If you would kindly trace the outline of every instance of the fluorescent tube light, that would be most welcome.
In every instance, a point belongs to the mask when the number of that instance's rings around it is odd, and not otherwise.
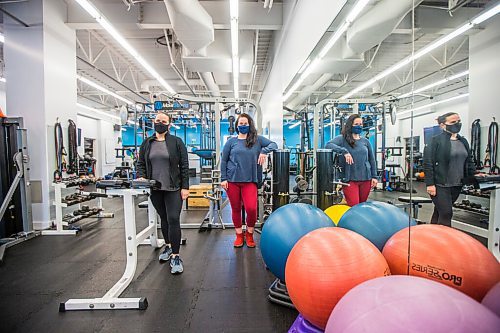
[[[100,85],[95,82],[84,77],[80,75],[77,75],[77,79],[84,83],[97,89],[120,100],[130,105],[136,104],[133,101],[129,100],[106,88]]]
[[[120,117],[110,114],[107,113],[96,109],[79,103],[76,103],[77,106],[84,109],[91,111],[99,115],[102,115],[113,119],[117,121],[121,121]],[[83,113],[82,115],[84,115]]]
[[[468,70],[465,71],[457,74],[441,80],[437,81],[414,91],[413,94],[417,94],[421,92],[425,91],[437,86],[441,85],[445,83],[459,78],[465,76],[469,74]],[[398,99],[400,99],[408,97],[412,95],[412,92],[408,92],[398,97]]]
[[[86,0],[74,0],[84,9],[118,42],[130,55],[134,57],[139,64],[151,75],[168,91],[173,94],[175,94],[175,91],[160,75],[127,41],[111,24],[97,9],[90,1]]]

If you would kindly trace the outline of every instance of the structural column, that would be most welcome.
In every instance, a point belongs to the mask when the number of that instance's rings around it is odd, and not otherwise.
[[[54,133],[54,125],[57,119],[62,123],[66,142],[67,136],[68,119],[76,120],[76,38],[75,31],[65,25],[67,11],[66,4],[61,0],[32,0],[28,2],[14,3],[3,7],[30,26],[25,27],[4,14],[5,43],[4,47],[6,88],[6,111],[8,116],[23,117],[28,136],[28,148],[30,156],[30,174],[34,190],[41,189],[41,200],[33,202],[33,221],[35,229],[47,228],[50,223],[51,184],[55,168]]]

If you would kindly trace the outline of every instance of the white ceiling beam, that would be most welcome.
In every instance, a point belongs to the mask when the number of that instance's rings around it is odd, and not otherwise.
[[[117,28],[122,29],[137,29],[137,27],[144,29],[171,29],[172,27],[165,6],[163,2],[146,2],[139,5],[131,6],[130,11],[127,11],[127,7],[122,3],[107,3],[103,4],[95,2],[95,5],[113,24]],[[257,2],[241,2],[240,9],[239,30],[280,30],[282,26],[282,4],[278,3],[274,4],[272,10],[264,9],[261,3]],[[215,30],[226,30],[230,29],[229,1],[200,1],[201,5],[205,8],[212,18]],[[94,20],[75,2],[71,1],[68,5],[67,25],[76,30],[83,29],[102,29],[102,27]]]

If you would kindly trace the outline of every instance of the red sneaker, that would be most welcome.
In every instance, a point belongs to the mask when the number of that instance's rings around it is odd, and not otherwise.
[[[242,233],[238,234],[237,232],[236,234],[236,238],[233,244],[235,248],[239,248],[243,246],[244,242],[244,234]]]
[[[253,237],[253,233],[248,232],[247,231],[245,235],[246,241],[246,243],[247,247],[251,248],[255,248],[256,245],[254,240]]]

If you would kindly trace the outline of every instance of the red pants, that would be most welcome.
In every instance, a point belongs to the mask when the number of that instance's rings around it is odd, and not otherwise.
[[[246,213],[246,225],[249,227],[254,227],[257,220],[257,185],[254,183],[247,183],[229,182],[228,185],[227,194],[231,205],[232,213],[232,218],[235,228],[242,228],[242,216],[241,211],[243,202]]]
[[[349,184],[351,186],[343,186],[343,192],[348,206],[353,206],[363,202],[367,201],[371,188],[371,180],[366,181],[350,181]]]

